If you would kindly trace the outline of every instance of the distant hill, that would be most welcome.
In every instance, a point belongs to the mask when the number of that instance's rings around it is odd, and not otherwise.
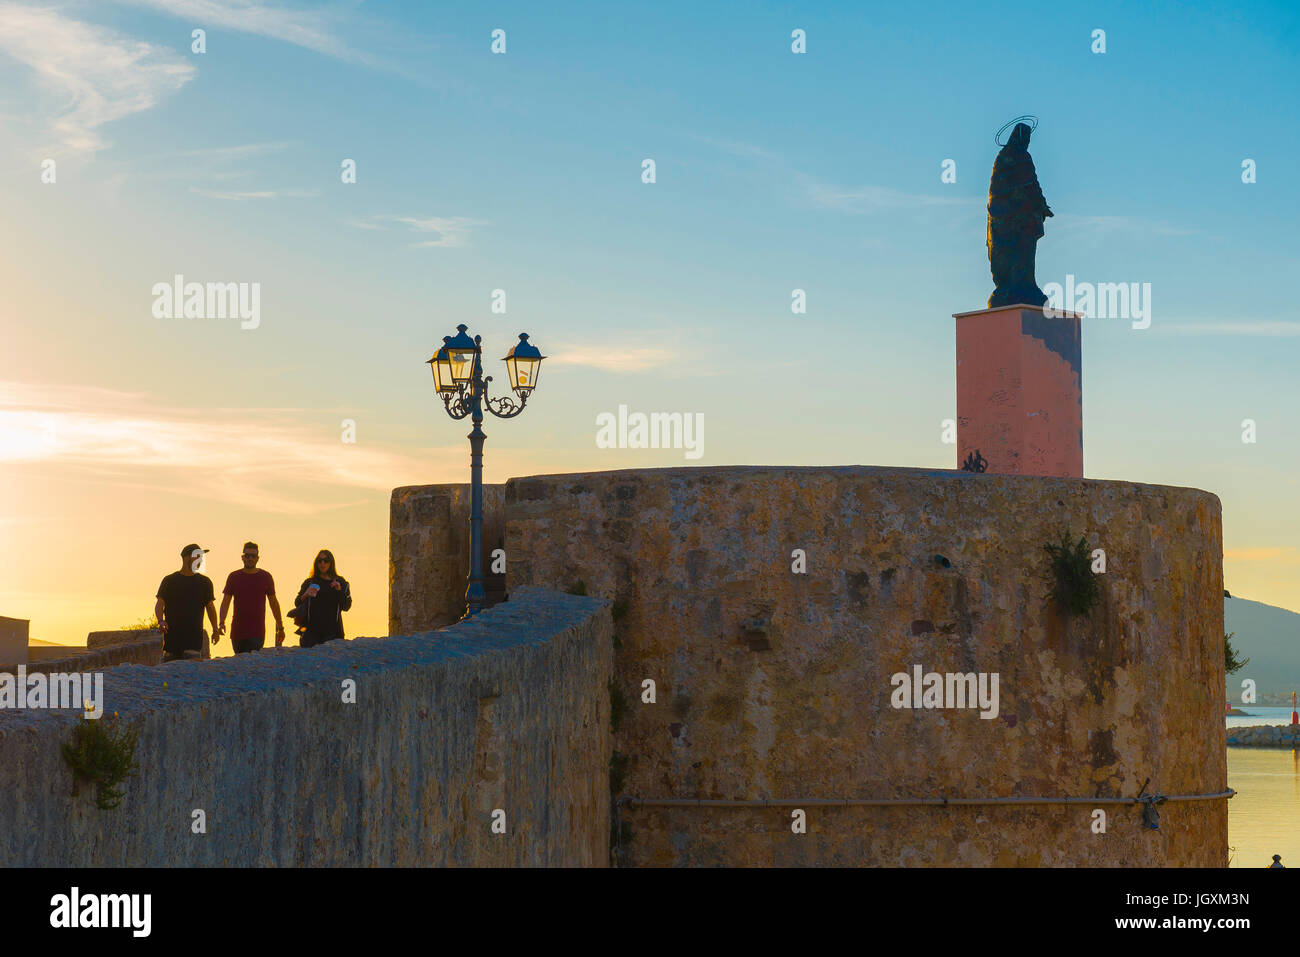
[[[1289,704],[1291,690],[1300,691],[1300,614],[1281,608],[1245,599],[1232,597],[1224,599],[1225,615],[1225,630],[1234,634],[1233,643],[1239,658],[1250,658],[1249,664],[1227,680],[1229,700],[1235,704],[1240,701],[1242,679],[1251,677],[1256,683],[1260,704]]]

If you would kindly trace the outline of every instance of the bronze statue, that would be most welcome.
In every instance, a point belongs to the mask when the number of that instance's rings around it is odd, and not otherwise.
[[[996,157],[990,182],[988,206],[987,245],[992,276],[996,287],[988,301],[989,307],[1021,303],[1043,305],[1048,299],[1036,284],[1035,273],[1036,242],[1044,235],[1043,225],[1046,217],[1053,216],[1040,187],[1032,159],[1027,150],[1031,134],[1037,123],[1034,117],[1018,117],[1009,138]],[[1019,120],[1033,120],[1033,127]]]

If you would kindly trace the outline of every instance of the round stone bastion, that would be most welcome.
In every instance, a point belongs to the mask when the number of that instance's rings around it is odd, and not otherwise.
[[[631,470],[515,478],[504,488],[507,586],[538,585],[611,598],[616,636],[612,773],[615,857],[620,865],[1005,866],[1227,866],[1221,505],[1216,495],[1196,489],[1108,481],[879,467],[733,467]],[[1057,575],[1049,547],[1085,544]],[[1066,607],[1093,579],[1096,604],[1077,614]]]

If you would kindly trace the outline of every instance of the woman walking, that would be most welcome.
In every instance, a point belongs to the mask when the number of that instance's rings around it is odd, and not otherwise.
[[[349,583],[338,574],[332,553],[322,548],[313,563],[312,576],[303,582],[297,597],[294,617],[299,625],[300,647],[306,648],[344,637],[341,614],[352,606]]]

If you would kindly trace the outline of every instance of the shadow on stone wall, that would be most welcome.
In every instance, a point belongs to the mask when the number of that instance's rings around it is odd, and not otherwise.
[[[397,488],[393,491],[390,506],[390,553],[389,634],[405,634],[441,627],[458,621],[466,610],[465,595],[469,565],[470,486],[463,484]],[[483,560],[484,582],[487,593],[486,608],[505,599],[505,574],[492,574],[492,550],[504,546],[504,509],[505,485],[484,485]]]

